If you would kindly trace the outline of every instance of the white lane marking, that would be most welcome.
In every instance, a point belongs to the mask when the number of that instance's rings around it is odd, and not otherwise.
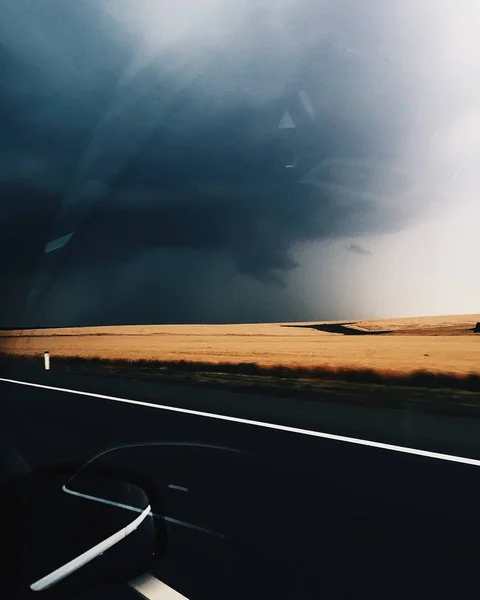
[[[47,243],[44,249],[44,254],[46,254],[61,248],[65,246],[70,240],[75,232],[72,232],[68,234],[50,241],[51,242]]]
[[[159,410],[167,411],[253,426],[324,439],[334,441],[338,441],[358,445],[429,458],[475,466],[480,466],[480,460],[401,446],[345,436],[265,422],[182,408],[129,399],[83,391],[56,387],[36,383],[0,378],[3,382],[56,391],[101,399]]]
[[[180,491],[187,492],[188,492],[188,488],[181,486],[173,484],[169,484],[168,487],[168,488]]]
[[[140,508],[113,501],[103,498],[98,497],[68,489],[64,484],[61,489],[66,493],[74,496],[104,504],[140,513],[145,509]]]
[[[129,585],[139,594],[148,600],[188,600],[187,598],[152,575],[147,573],[129,582]]]
[[[191,523],[180,520],[174,518],[156,514],[157,513],[152,513],[153,517],[159,519],[164,520],[169,523],[190,529],[211,535],[219,538],[224,540],[228,538],[226,535]]]
[[[149,516],[151,509],[150,504],[145,510],[128,525],[80,555],[30,585],[31,591],[41,591],[46,589],[57,583],[103,553],[110,548],[122,540],[138,528],[143,521]]]
[[[156,519],[163,520],[172,524],[202,532],[218,537],[222,539],[226,539],[225,535],[194,524],[163,515],[160,515],[151,511],[149,514]],[[64,492],[78,497],[121,508],[137,513],[141,513],[143,509],[97,497],[70,490],[65,485],[61,487]]]

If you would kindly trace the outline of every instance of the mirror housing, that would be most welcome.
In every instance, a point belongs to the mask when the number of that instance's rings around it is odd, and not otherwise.
[[[116,472],[94,471],[82,475],[81,481],[69,479],[74,471],[57,470],[30,475],[3,489],[0,522],[0,544],[4,546],[2,554],[8,557],[8,571],[4,574],[12,589],[21,589],[33,597],[63,597],[99,586],[124,583],[150,570],[163,554],[166,542],[165,522],[152,517],[152,499],[142,484]],[[69,480],[80,485],[67,486]]]

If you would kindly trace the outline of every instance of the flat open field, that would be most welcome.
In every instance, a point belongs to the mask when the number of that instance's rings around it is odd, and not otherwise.
[[[168,325],[103,327],[0,331],[0,351],[16,354],[40,355],[48,349],[52,356],[98,357],[104,359],[145,359],[163,361],[198,361],[216,363],[256,363],[262,366],[274,365],[354,369],[371,369],[382,372],[411,373],[420,370],[461,375],[480,372],[480,335],[472,332],[476,322],[480,320],[480,314],[348,322],[278,323],[230,325]]]

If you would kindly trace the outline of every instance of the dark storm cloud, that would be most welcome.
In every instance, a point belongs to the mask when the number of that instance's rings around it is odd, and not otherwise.
[[[381,40],[379,3],[365,3],[361,12],[355,2],[280,2],[275,12],[252,2],[252,9],[237,9],[233,23],[216,2],[193,2],[199,16],[213,17],[213,21],[184,24],[185,16],[172,15],[170,27],[144,40],[155,3],[91,2],[68,4],[51,0],[40,5],[24,0],[9,0],[1,7],[0,18],[9,30],[0,49],[2,90],[0,124],[2,228],[10,232],[1,246],[12,257],[1,264],[26,289],[31,284],[33,268],[50,271],[49,286],[66,269],[92,274],[99,265],[110,265],[112,272],[138,256],[134,272],[144,269],[157,279],[178,268],[173,250],[193,250],[216,261],[229,261],[239,273],[268,282],[281,282],[283,272],[296,266],[290,251],[298,242],[394,230],[411,218],[408,208],[395,202],[398,186],[392,186],[388,168],[395,160],[399,132],[403,125],[405,83],[376,49]],[[60,258],[45,259],[57,265],[43,267],[41,249],[49,240],[74,231],[74,236]],[[177,303],[196,304],[187,281],[198,282],[182,261],[185,285]],[[158,272],[152,274],[152,262],[141,258],[156,248],[168,250],[169,258],[158,264]],[[278,129],[286,109],[295,127]],[[158,300],[159,321],[167,300]],[[362,165],[367,155],[373,168]],[[324,162],[333,157],[337,160],[330,166]]]

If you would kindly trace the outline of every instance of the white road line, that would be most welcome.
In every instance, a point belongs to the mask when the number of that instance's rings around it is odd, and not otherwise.
[[[173,484],[169,484],[168,487],[171,489],[177,490],[179,491],[188,492],[188,488],[186,488],[186,487]]]
[[[226,539],[225,535],[191,523],[163,515],[156,514],[150,511],[149,515],[156,519],[163,520],[172,524],[209,534],[222,539]],[[96,502],[121,508],[138,513],[142,513],[143,509],[97,497],[70,490],[65,485],[61,487],[65,493],[73,495],[84,499],[91,500]]]
[[[62,486],[62,491],[68,494],[81,498],[94,501],[100,503],[107,505],[116,507],[135,512],[140,513],[146,508],[139,508],[135,507],[103,498],[98,497],[83,493],[67,488],[68,483]],[[152,512],[149,513],[152,515]]]
[[[0,378],[0,382],[4,382],[77,395],[101,399],[159,410],[173,412],[212,419],[248,425],[329,440],[342,442],[423,457],[480,467],[480,460],[401,446],[345,436],[265,422],[207,412],[128,399],[107,395],[65,388],[56,387],[47,385],[4,378]]]
[[[152,575],[147,573],[128,583],[139,595],[148,600],[188,600],[187,598]]]
[[[102,554],[107,550],[124,539],[139,527],[142,522],[148,517],[151,512],[151,508],[149,504],[142,513],[128,525],[72,560],[63,565],[30,585],[31,591],[41,591],[47,589],[79,569],[86,564]]]
[[[157,513],[152,513],[152,516],[157,519],[163,520],[169,523],[200,532],[205,533],[224,540],[227,539],[227,535],[206,528],[195,524],[170,517],[156,514]]]

